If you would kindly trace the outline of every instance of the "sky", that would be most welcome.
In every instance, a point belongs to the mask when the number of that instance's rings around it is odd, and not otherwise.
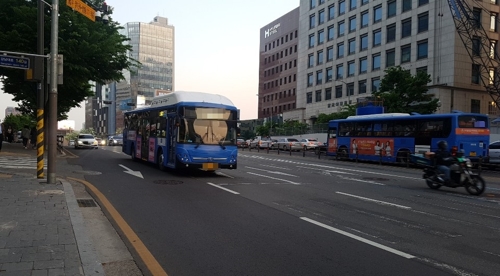
[[[258,92],[260,29],[299,6],[301,0],[199,0],[189,1],[167,0],[107,0],[106,3],[114,8],[112,19],[121,24],[129,22],[151,22],[156,15],[168,18],[169,24],[175,26],[175,91],[196,91],[220,94],[229,98],[240,110],[240,119],[244,120],[257,118]],[[85,117],[83,107],[72,109],[68,114],[68,120],[74,120],[77,131],[81,128]],[[18,106],[12,100],[12,96],[0,90],[0,119],[3,119],[6,106]]]

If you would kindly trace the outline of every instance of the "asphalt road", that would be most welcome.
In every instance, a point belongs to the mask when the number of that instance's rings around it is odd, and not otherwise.
[[[215,173],[196,172],[182,173],[169,171],[163,172],[142,162],[134,162],[120,152],[121,147],[104,147],[98,150],[70,150],[81,157],[70,160],[88,172],[86,179],[102,192],[139,237],[166,272],[170,275],[495,275],[500,269],[500,194],[500,176],[492,172],[484,172],[488,187],[486,193],[479,197],[469,196],[464,188],[433,190],[427,188],[418,169],[320,159],[311,154],[304,157],[299,153],[278,155],[272,152],[240,151],[238,170],[222,170]],[[143,178],[134,175],[126,170],[140,171]]]

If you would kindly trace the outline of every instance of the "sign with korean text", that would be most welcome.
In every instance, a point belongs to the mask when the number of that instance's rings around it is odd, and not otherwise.
[[[82,14],[91,20],[95,22],[95,10],[82,1],[80,0],[66,0],[66,2],[67,6],[72,8],[74,10]]]
[[[0,66],[5,67],[7,67],[19,69],[29,69],[30,67],[30,60],[29,58],[10,56],[4,55],[0,55]]]

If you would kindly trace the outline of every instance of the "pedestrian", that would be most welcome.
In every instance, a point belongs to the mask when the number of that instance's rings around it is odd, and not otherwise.
[[[6,137],[8,142],[11,143],[13,142],[14,134],[13,130],[11,126],[8,126],[7,131]]]
[[[3,125],[1,122],[1,119],[0,121],[0,152],[2,149],[2,145],[4,140]]]
[[[30,136],[30,130],[28,125],[25,125],[21,133],[22,141],[23,139],[23,145],[25,149],[28,149],[28,147],[27,147]]]
[[[36,149],[37,134],[37,130],[36,127],[33,126],[31,129],[30,134],[30,142],[32,149]]]

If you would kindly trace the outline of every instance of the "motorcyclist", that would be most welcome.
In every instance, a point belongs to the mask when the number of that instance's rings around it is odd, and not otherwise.
[[[443,179],[442,179],[444,183],[446,183],[450,181],[450,169],[449,167],[452,163],[453,159],[451,154],[448,150],[448,145],[446,141],[443,140],[438,142],[437,147],[438,145],[438,149],[435,153],[436,163],[437,169],[444,175]]]

